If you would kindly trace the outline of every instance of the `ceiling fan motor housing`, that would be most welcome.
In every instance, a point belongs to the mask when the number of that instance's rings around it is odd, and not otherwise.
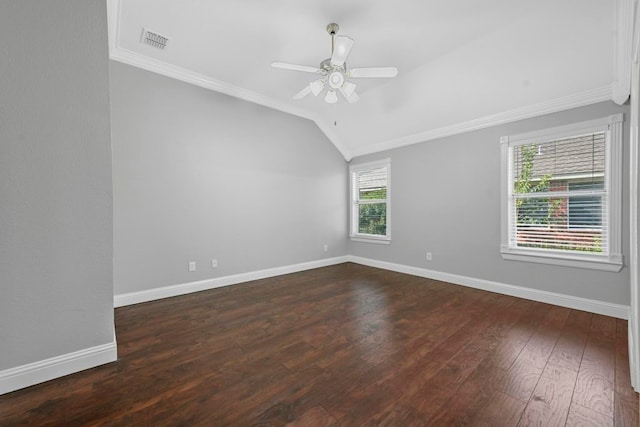
[[[336,89],[342,87],[344,83],[345,79],[343,73],[339,71],[335,71],[328,75],[328,78],[329,84],[332,88]]]

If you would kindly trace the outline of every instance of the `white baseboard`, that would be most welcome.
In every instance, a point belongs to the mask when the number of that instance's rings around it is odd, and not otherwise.
[[[446,282],[555,305],[609,316],[622,319],[629,319],[629,306],[611,303],[552,292],[523,287],[470,277],[399,264],[365,258],[349,255],[337,257],[239,274],[134,292],[114,296],[114,307],[119,307],[202,291],[301,271],[349,262]]]
[[[394,263],[348,255],[344,256],[216,278],[114,296],[114,306],[117,307],[165,298],[225,286],[349,262],[446,282],[565,307],[628,320],[630,308],[627,306],[545,291],[431,270]],[[117,360],[117,347],[115,337],[113,342],[93,347],[9,369],[0,372],[0,395]]]
[[[342,256],[314,261],[250,272],[210,279],[197,281],[123,294],[114,295],[114,307],[120,307],[145,302],[181,295],[252,281],[287,274],[344,263],[348,261],[348,256]]]
[[[36,362],[1,371],[0,372],[0,395],[24,388],[57,378],[87,369],[102,365],[117,360],[117,347],[115,338],[113,342],[54,357]]]
[[[407,274],[451,283],[521,298],[589,312],[628,320],[630,307],[623,305],[599,301],[585,298],[528,288],[480,279],[404,265],[354,256],[349,255],[348,261],[359,264]]]

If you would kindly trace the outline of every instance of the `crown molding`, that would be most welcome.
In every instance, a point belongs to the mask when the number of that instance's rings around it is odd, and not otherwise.
[[[330,127],[315,115],[308,111],[274,99],[253,91],[218,80],[205,75],[152,58],[120,47],[116,47],[111,49],[110,59],[175,79],[260,105],[313,121],[333,144],[348,162],[351,158],[349,151]]]
[[[615,72],[616,81],[610,85],[531,105],[443,127],[351,149],[340,138],[331,125],[319,115],[305,109],[297,107],[253,91],[222,81],[122,48],[119,41],[119,31],[122,0],[107,0],[110,59],[130,65],[244,100],[313,121],[348,162],[354,157],[365,155],[503,124],[613,99],[616,103],[623,104],[628,98],[630,87],[630,64],[631,60],[633,24],[629,16],[638,0],[616,0],[616,24],[617,28]]]
[[[611,85],[598,88],[540,103],[511,110],[443,127],[414,134],[353,149],[351,152],[354,157],[365,155],[446,137],[482,129],[507,123],[539,116],[605,101],[611,100],[612,92]]]
[[[270,98],[256,92],[218,80],[214,79],[202,74],[180,67],[128,50],[119,47],[110,53],[110,59],[117,61],[198,86],[261,105],[307,119],[313,120],[312,115],[307,111]]]
[[[227,83],[193,71],[167,63],[121,47],[119,42],[120,26],[121,0],[107,0],[108,28],[110,59],[152,72],[205,88],[260,105],[313,121],[348,162],[351,158],[349,151],[332,129],[316,115],[304,109],[292,106],[288,104],[247,89]]]
[[[108,33],[108,37],[109,53],[113,52],[118,45],[118,37],[120,24],[120,20],[121,0],[107,0],[107,15]]]
[[[321,118],[308,111],[271,98],[253,91],[236,86],[132,51],[115,46],[111,48],[110,59],[117,61],[224,94],[313,121],[342,155],[347,162],[355,157],[387,150],[481,129],[578,107],[612,99],[613,86],[606,86],[529,106],[519,108],[496,114],[456,124],[374,144],[369,146],[349,150],[329,124]],[[110,40],[117,44],[117,30],[110,32]],[[121,0],[112,0],[114,4]]]
[[[614,21],[615,43],[613,51],[614,55],[614,81],[612,87],[612,100],[620,105],[624,104],[628,99],[630,95],[631,83],[631,71],[633,35],[634,15],[634,4],[638,0],[615,0],[615,17]]]

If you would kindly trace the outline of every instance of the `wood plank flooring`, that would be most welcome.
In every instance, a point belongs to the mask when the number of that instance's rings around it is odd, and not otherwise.
[[[115,312],[119,357],[117,362],[0,396],[0,426],[90,425],[111,426],[450,426],[638,426],[638,395],[630,388],[626,321],[348,263],[119,309]]]

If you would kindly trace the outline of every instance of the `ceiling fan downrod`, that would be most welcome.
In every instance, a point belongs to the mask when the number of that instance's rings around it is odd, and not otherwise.
[[[335,36],[337,33],[339,29],[339,25],[335,23],[329,23],[326,28],[327,32],[331,35],[331,55],[333,55],[335,43]]]

